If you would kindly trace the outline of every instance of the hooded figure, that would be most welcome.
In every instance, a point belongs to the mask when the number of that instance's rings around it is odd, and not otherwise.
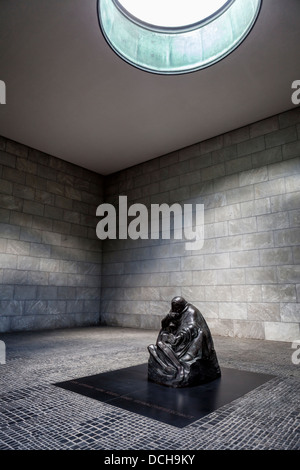
[[[148,380],[161,384],[174,387],[182,387],[194,385],[207,382],[215,379],[221,375],[219,366],[210,331],[204,318],[200,311],[194,306],[186,301],[183,297],[178,296],[172,299],[170,312],[162,321],[162,326],[157,339],[156,345],[150,345],[148,348],[150,355],[148,366]]]

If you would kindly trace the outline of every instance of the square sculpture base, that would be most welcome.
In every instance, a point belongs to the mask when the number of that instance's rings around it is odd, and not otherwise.
[[[227,368],[221,368],[222,377],[206,384],[185,388],[172,388],[156,384],[148,381],[147,372],[147,364],[140,365],[58,383],[54,385],[115,406],[167,424],[182,428],[240,397],[273,378],[273,376]]]

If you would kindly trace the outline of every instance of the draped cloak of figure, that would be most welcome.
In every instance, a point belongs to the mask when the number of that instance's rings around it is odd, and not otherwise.
[[[161,384],[174,387],[183,387],[208,382],[215,379],[221,375],[219,366],[211,334],[207,324],[201,312],[193,305],[189,303],[182,297],[175,297],[171,303],[171,309],[169,313],[162,321],[161,329],[157,339],[156,345],[150,345],[148,348],[150,355],[148,363],[148,380]]]

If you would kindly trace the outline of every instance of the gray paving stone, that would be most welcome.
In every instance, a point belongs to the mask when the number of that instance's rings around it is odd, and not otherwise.
[[[164,452],[169,451],[218,450],[222,449],[247,450],[300,450],[297,430],[299,398],[300,367],[291,362],[291,343],[214,336],[214,341],[221,366],[274,375],[273,379],[242,397],[184,428],[179,429],[119,408],[52,386],[56,382],[117,369],[146,362],[148,358],[146,346],[156,340],[157,330],[144,330],[98,327],[44,332],[1,335],[7,346],[7,362],[5,366],[1,365],[0,449],[63,450],[80,449],[101,450],[140,450]],[[80,315],[59,314],[51,316],[52,321],[62,325],[65,321],[76,324]],[[37,317],[27,315],[30,325],[38,325]],[[222,320],[222,329],[230,328],[230,320]],[[242,335],[243,321],[239,320],[239,334]],[[253,327],[258,334],[259,323],[253,321]],[[216,323],[218,319],[210,319],[211,324]]]

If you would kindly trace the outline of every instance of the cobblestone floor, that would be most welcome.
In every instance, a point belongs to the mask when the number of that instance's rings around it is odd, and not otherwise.
[[[157,331],[94,327],[81,329],[0,335],[0,339],[5,341],[7,349],[7,363],[0,366],[0,449],[28,450],[51,449],[157,450],[276,449],[281,450],[300,449],[299,405],[300,401],[300,365],[293,365],[291,358],[293,351],[290,343],[284,343],[245,339],[214,337],[215,346],[221,366],[276,375],[272,380],[211,414],[182,429],[177,428],[56,387],[53,383],[139,364],[147,361],[148,357],[146,346],[156,340]]]

